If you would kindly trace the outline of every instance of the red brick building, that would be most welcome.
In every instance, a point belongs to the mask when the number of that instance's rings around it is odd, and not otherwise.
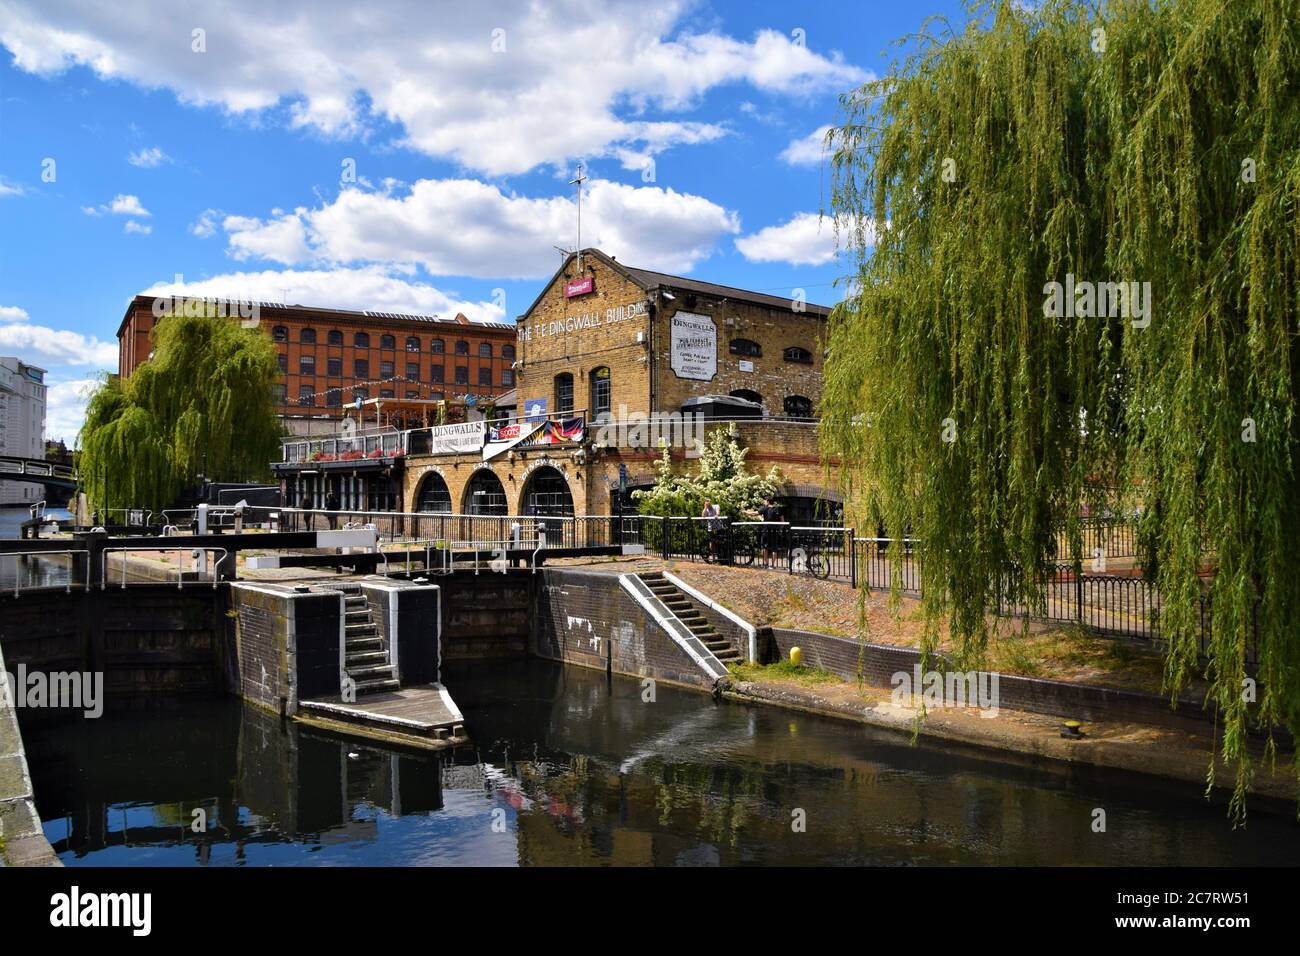
[[[255,307],[257,326],[277,344],[283,379],[277,386],[279,413],[287,418],[336,417],[357,399],[391,398],[397,408],[403,400],[463,399],[470,394],[478,403],[513,389],[516,331],[514,323],[475,323],[458,313],[455,318],[367,311],[363,312],[261,302],[236,304],[202,300],[227,307],[232,321],[252,322],[247,313]],[[125,378],[150,357],[153,325],[169,316],[173,300],[140,295],[130,303],[119,327],[119,373]]]

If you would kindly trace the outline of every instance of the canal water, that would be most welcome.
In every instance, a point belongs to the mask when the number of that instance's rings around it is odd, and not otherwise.
[[[62,556],[41,558],[10,554],[0,555],[0,590],[31,587],[47,587],[67,585],[71,575],[70,557]],[[32,517],[27,507],[0,507],[0,539],[21,539],[22,523]],[[50,521],[68,520],[72,515],[66,509],[49,509],[46,514]],[[75,546],[70,541],[68,547]]]
[[[1231,831],[1223,807],[1200,799],[1200,785],[1062,767],[925,744],[911,746],[905,736],[814,716],[726,702],[660,685],[649,703],[639,681],[537,660],[452,667],[444,673],[477,744],[446,759],[387,750],[281,721],[228,698],[177,701],[76,722],[24,724],[39,813],[55,850],[68,865],[227,865],[912,864],[1294,865],[1300,862],[1300,828],[1289,815],[1253,814],[1246,830]],[[1105,811],[1106,831],[1093,832],[1097,809]]]

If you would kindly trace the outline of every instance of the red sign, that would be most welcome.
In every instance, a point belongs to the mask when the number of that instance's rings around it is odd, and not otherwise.
[[[594,290],[594,277],[589,276],[584,278],[568,282],[565,287],[565,297],[570,298],[590,293]]]

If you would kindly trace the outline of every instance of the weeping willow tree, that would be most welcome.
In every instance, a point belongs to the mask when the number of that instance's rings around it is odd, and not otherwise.
[[[110,376],[91,395],[81,436],[80,475],[93,508],[161,508],[171,503],[183,488],[194,484],[200,472],[216,481],[240,481],[265,477],[279,448],[280,429],[271,392],[280,375],[275,347],[264,334],[223,317],[174,315],[163,318],[152,331],[153,357],[125,380]]]
[[[1063,521],[1078,571],[1082,504],[1136,510],[1144,574],[1159,587],[1166,690],[1173,696],[1203,673],[1223,732],[1223,757],[1236,773],[1230,812],[1240,822],[1252,769],[1245,736],[1251,721],[1271,730],[1300,731],[1300,497],[1295,468],[1300,229],[1300,19],[1294,4],[1267,0],[1159,0],[1097,4],[1047,0],[1031,10],[1007,2],[971,5],[966,26],[929,21],[888,75],[842,98],[843,123],[831,131],[834,217],[851,265],[845,299],[833,314],[822,413],[823,450],[839,459],[851,515],[921,539],[927,657],[945,620],[959,660],[981,660],[999,601],[1042,609],[1054,522]],[[1257,639],[1257,700],[1247,667]],[[1212,638],[1200,647],[1204,612]]]

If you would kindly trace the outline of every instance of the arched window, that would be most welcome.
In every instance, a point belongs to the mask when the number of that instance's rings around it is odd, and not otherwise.
[[[421,351],[421,344],[418,336],[407,336],[405,342],[405,347],[406,351],[417,352]]]
[[[327,333],[327,344],[330,346],[342,346],[344,343],[343,333],[338,330],[332,330]]]
[[[600,421],[606,419],[610,416],[611,404],[611,382],[610,371],[608,367],[598,367],[592,371],[590,388],[591,400],[591,413],[593,421]]]
[[[312,328],[304,328],[300,330],[300,344],[316,344],[317,340],[316,330]]]
[[[466,488],[463,513],[473,515],[506,515],[508,508],[504,487],[499,479],[491,470],[481,469],[473,475]]]
[[[367,332],[358,332],[354,334],[353,341],[354,348],[370,348],[370,338]]]
[[[383,334],[380,339],[380,348],[386,350],[395,350],[395,336],[387,334]]]
[[[525,485],[521,511],[523,515],[539,516],[574,517],[574,504],[568,483],[563,474],[552,466],[542,466],[530,475]]]
[[[273,341],[280,343],[287,343],[289,339],[288,327],[280,325],[282,326],[275,326],[272,331]]]
[[[455,344],[455,355],[469,355],[469,346],[467,341],[463,340],[458,340]]]
[[[761,346],[756,342],[752,340],[741,338],[735,338],[730,341],[730,350],[731,354],[751,357],[760,357],[762,354]]]
[[[785,416],[793,418],[812,418],[812,401],[806,397],[794,395],[784,397],[783,408]]]
[[[439,338],[431,339],[430,346],[430,351],[434,354],[443,354],[445,350],[443,340]]]
[[[748,401],[762,405],[762,396],[753,390],[743,389],[734,390],[729,393],[731,397],[739,398]]]
[[[510,344],[502,345],[501,356],[503,359],[513,361],[516,356],[515,346]]]
[[[561,373],[554,378],[555,403],[555,414],[570,414],[573,410],[573,376],[569,373]]]
[[[811,352],[804,348],[795,346],[784,349],[784,360],[788,362],[792,362],[804,364],[812,364],[813,360],[813,356]]]
[[[493,353],[492,346],[489,342],[482,342],[479,347],[479,358],[491,358]]]
[[[445,513],[451,513],[452,509],[451,496],[447,485],[442,476],[435,472],[431,472],[423,479],[417,499],[416,510],[422,512]]]

